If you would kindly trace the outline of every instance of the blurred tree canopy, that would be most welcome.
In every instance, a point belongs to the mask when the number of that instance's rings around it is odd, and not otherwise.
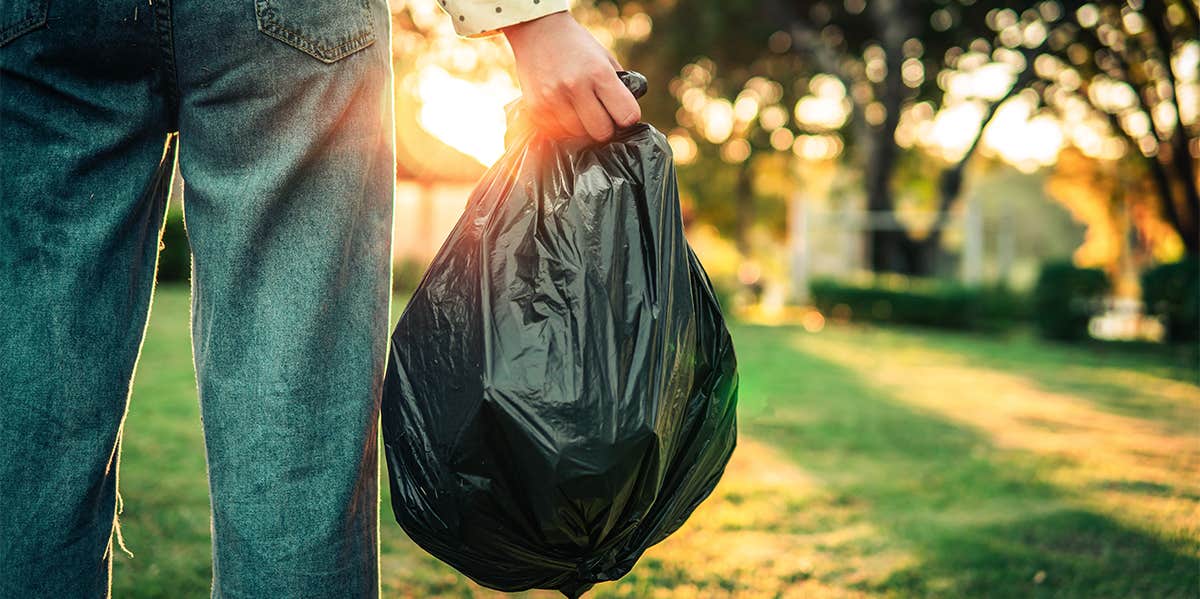
[[[645,11],[654,21],[654,34],[623,48],[629,62],[671,93],[648,95],[644,105],[651,119],[680,124],[670,135],[678,156],[696,163],[694,184],[707,186],[708,199],[734,196],[736,238],[744,249],[746,232],[758,209],[752,168],[784,156],[805,160],[838,159],[860,174],[866,207],[882,225],[868,232],[872,269],[921,275],[933,272],[950,212],[962,190],[965,167],[994,128],[1006,160],[1030,170],[1055,164],[1060,146],[1075,146],[1089,161],[1127,164],[1123,168],[1097,169],[1097,176],[1117,177],[1115,189],[1135,188],[1140,177],[1152,181],[1153,216],[1167,223],[1190,255],[1200,251],[1196,156],[1200,154],[1200,82],[1197,77],[1200,25],[1192,0],[1169,0],[1000,2],[988,0],[825,0],[804,3],[785,0],[659,0],[647,3],[621,2],[615,5],[622,14]],[[913,162],[937,165],[918,207],[933,216],[917,228],[896,220],[901,170]],[[1024,139],[1006,127],[1018,120],[1045,136]]]

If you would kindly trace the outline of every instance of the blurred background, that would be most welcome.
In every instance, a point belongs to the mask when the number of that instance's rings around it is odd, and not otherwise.
[[[643,118],[670,137],[689,238],[719,290],[741,361],[741,444],[722,485],[681,531],[648,553],[625,581],[597,588],[599,597],[739,597],[964,596],[1167,597],[1200,596],[1200,194],[1200,31],[1195,0],[993,2],[985,0],[651,0],[620,2],[578,0],[571,11],[625,66],[649,77]],[[395,224],[395,318],[486,168],[503,153],[504,105],[520,95],[504,38],[461,40],[432,0],[392,0],[398,185]],[[188,246],[176,203],[167,222],[155,309],[139,368],[123,451],[124,538],[136,557],[117,554],[115,596],[202,596],[208,594],[208,502],[187,335]],[[492,597],[415,547],[393,523],[386,499],[381,514],[384,593],[401,597]]]

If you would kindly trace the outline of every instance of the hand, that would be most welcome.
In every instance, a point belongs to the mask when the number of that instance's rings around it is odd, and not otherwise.
[[[503,30],[514,52],[517,72],[525,105],[538,129],[554,137],[589,136],[598,141],[605,141],[612,136],[615,127],[628,127],[640,121],[641,113],[636,100],[614,72],[622,67],[568,12],[558,12],[533,20],[509,26]]]

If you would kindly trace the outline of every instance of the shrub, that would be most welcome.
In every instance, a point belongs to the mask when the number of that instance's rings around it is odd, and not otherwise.
[[[1028,321],[1030,313],[1029,297],[1025,294],[1017,292],[1003,284],[995,284],[979,288],[979,299],[978,316],[981,328],[990,329],[1006,329],[1017,323]]]
[[[415,291],[428,265],[423,261],[409,257],[398,259],[393,265],[392,282],[393,293],[398,295],[409,296]]]
[[[178,211],[168,211],[161,240],[158,260],[157,281],[162,282],[176,282],[189,280],[191,267],[191,257],[189,243],[185,228],[182,214]]]
[[[816,279],[809,286],[816,307],[824,313],[864,321],[885,322],[965,330],[997,330],[1006,328],[1021,317],[1024,311],[1024,303],[1018,295],[1001,286],[984,287],[968,286],[955,282],[935,280],[907,279],[900,277],[877,277],[861,283],[849,283],[831,279]]]
[[[1101,269],[1079,268],[1068,262],[1052,262],[1043,265],[1033,292],[1033,319],[1039,333],[1043,338],[1067,341],[1079,341],[1089,338],[1088,325],[1091,318],[1097,312],[1103,296],[1109,289],[1108,277]]]
[[[1200,336],[1200,259],[1194,256],[1190,256],[1178,262],[1160,265],[1144,273],[1142,280],[1143,296],[1148,313],[1160,316],[1165,320],[1167,340],[1174,342],[1196,341]]]

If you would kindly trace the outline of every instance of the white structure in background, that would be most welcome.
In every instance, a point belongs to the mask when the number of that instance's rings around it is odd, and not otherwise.
[[[1137,340],[1162,341],[1166,332],[1164,324],[1160,318],[1146,315],[1144,302],[1131,298],[1106,298],[1102,311],[1089,322],[1088,330],[1092,337],[1105,340]]]
[[[837,209],[814,207],[803,191],[796,191],[790,203],[788,213],[788,238],[793,300],[802,303],[809,301],[809,284],[812,278],[824,276],[842,277],[869,270],[868,233],[872,231],[895,230],[903,225],[896,222],[916,218],[934,219],[937,214],[908,212],[893,219],[883,214],[870,212],[848,203]],[[984,232],[983,213],[975,196],[968,196],[962,209],[951,213],[943,234],[943,242],[956,237],[961,239],[960,265],[960,279],[967,284],[982,284],[984,277]],[[1014,241],[1007,226],[1001,226],[997,241],[996,253],[1001,277],[1006,273],[1014,252]]]

